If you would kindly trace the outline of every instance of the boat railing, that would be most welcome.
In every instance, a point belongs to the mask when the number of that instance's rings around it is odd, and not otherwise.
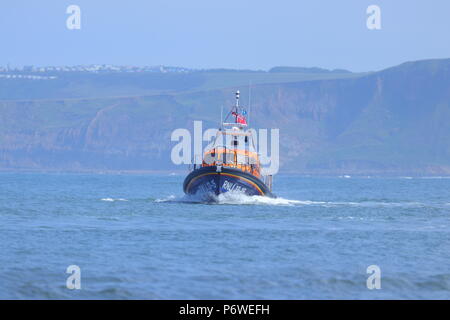
[[[268,176],[264,176],[264,184],[268,187],[271,192],[272,190],[273,180],[273,176],[271,175],[266,175]]]
[[[201,155],[196,155],[191,159],[191,163],[189,165],[188,170],[191,171],[195,170],[201,167],[202,167],[202,159]]]

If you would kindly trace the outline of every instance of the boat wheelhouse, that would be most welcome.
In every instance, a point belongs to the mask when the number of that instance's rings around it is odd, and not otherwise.
[[[239,90],[236,93],[236,104],[227,115],[224,122],[221,121],[221,126],[210,146],[203,155],[201,164],[195,164],[193,169],[185,179],[183,187],[185,193],[193,195],[197,195],[209,197],[228,192],[236,192],[243,193],[247,195],[254,195],[274,197],[271,191],[272,187],[272,175],[263,176],[260,162],[254,139],[255,133],[254,129],[247,129],[246,110],[239,105]]]

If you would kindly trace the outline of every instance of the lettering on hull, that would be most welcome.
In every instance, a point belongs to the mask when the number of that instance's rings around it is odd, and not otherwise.
[[[196,193],[207,194],[212,192],[213,194],[217,189],[217,185],[214,179],[209,179],[208,181],[202,184],[200,184],[196,192]]]
[[[226,191],[227,192],[237,192],[246,193],[247,189],[247,188],[241,186],[236,183],[231,182],[227,180],[225,180],[222,186],[222,190]]]

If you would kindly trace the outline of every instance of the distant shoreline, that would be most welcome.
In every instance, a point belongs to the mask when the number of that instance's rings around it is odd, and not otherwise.
[[[440,173],[433,174],[429,173],[393,172],[361,172],[357,173],[347,172],[346,173],[340,172],[298,172],[282,171],[273,177],[290,175],[295,176],[318,178],[341,178],[345,179],[356,178],[397,178],[401,179],[424,178],[437,179],[441,178],[445,179],[450,178],[450,174]],[[75,170],[45,169],[12,169],[0,168],[0,173],[15,173],[20,174],[24,173],[49,174],[85,174],[108,175],[158,175],[181,176],[187,175],[189,169],[183,170],[97,170],[93,169]]]

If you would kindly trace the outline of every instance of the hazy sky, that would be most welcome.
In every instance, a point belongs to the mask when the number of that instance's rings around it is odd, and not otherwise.
[[[41,0],[37,1],[9,0],[0,3],[0,65],[20,66],[25,65],[68,65],[101,63],[124,65],[168,65],[201,68],[215,67],[265,69],[279,65],[336,68],[344,68],[356,71],[377,70],[411,60],[434,58],[450,58],[450,0],[308,0],[277,1],[255,0],[123,0]],[[73,3],[81,8],[81,30],[69,30],[66,26],[66,8]],[[381,8],[381,30],[368,30],[366,8],[374,3]]]

